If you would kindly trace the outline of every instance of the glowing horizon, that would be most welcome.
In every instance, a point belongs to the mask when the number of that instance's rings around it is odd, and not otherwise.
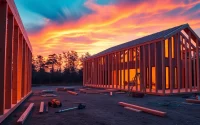
[[[33,48],[33,55],[38,55],[39,54],[45,56],[55,53],[61,53],[64,51],[72,50],[76,51],[80,54],[87,52],[94,54],[116,45],[163,30],[172,27],[187,23],[188,23],[195,32],[200,36],[200,0],[167,0],[163,1],[157,0],[149,0],[145,2],[141,1],[123,0],[82,0],[66,1],[62,0],[58,1],[36,0],[15,0],[18,9],[23,22],[28,33],[29,38]]]

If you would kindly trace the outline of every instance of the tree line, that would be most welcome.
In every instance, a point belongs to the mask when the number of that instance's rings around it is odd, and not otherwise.
[[[41,55],[33,56],[32,61],[32,83],[35,84],[63,84],[61,83],[68,84],[72,84],[81,83],[82,85],[83,77],[83,60],[91,56],[88,52],[80,56],[78,54],[76,51],[69,51],[58,54],[51,54],[46,58],[45,58]]]

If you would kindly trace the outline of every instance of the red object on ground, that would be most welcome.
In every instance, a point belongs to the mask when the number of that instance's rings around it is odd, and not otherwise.
[[[135,105],[133,105],[128,103],[122,102],[117,103],[121,106],[134,108],[135,109],[141,110],[141,111],[149,113],[155,115],[164,117],[166,114],[166,112],[164,112],[152,109],[148,108]]]
[[[67,91],[69,94],[78,95],[78,93],[71,91]]]
[[[191,103],[193,103],[200,104],[200,100],[192,99],[186,99],[186,102]]]

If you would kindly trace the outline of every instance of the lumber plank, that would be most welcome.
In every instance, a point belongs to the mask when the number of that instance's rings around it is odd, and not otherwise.
[[[67,93],[74,95],[78,95],[78,93],[71,91],[67,91]]]
[[[40,105],[39,113],[43,113],[44,111],[44,102],[41,102]]]
[[[117,103],[121,106],[128,107],[143,111],[144,112],[159,116],[164,117],[166,114],[166,112],[164,112],[152,109],[144,107],[143,107],[136,105],[131,104],[123,102],[119,102]]]
[[[30,112],[32,109],[34,105],[34,103],[31,103],[31,105],[30,103],[28,107],[25,111],[20,117],[17,122],[17,123],[22,125],[30,113]]]
[[[191,103],[193,103],[200,104],[200,100],[192,99],[186,99],[186,102]]]
[[[126,109],[136,112],[140,112],[142,111],[134,108],[128,107],[123,107]]]

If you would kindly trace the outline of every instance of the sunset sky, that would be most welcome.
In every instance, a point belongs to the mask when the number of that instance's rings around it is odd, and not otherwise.
[[[40,54],[44,56],[54,53],[60,53],[64,51],[73,50],[77,51],[80,54],[87,52],[94,54],[113,46],[162,30],[186,23],[188,23],[200,37],[200,0],[15,0],[16,5],[28,34],[31,43],[33,48],[33,54],[36,55]]]

